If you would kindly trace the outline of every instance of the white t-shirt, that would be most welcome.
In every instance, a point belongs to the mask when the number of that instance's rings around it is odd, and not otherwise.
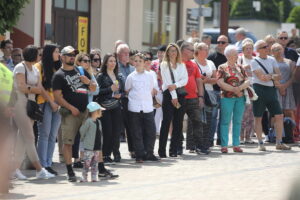
[[[154,80],[154,87],[158,92],[159,90],[157,77],[157,74],[152,70],[151,70],[149,71],[148,71],[152,76]]]
[[[145,113],[149,113],[153,111],[153,106],[152,91],[154,87],[154,81],[153,77],[150,72],[144,71],[143,73],[139,73],[135,71],[128,75],[125,85],[125,91],[129,91],[128,96],[129,101],[128,106],[128,110],[132,112],[138,112],[142,111]]]
[[[210,60],[206,60],[207,64],[208,65],[204,66],[199,63],[195,60],[193,60],[197,65],[199,69],[201,74],[203,75],[204,74],[207,76],[205,77],[211,78],[213,74],[213,71],[216,71],[216,68],[214,63]],[[205,89],[211,91],[213,90],[213,84],[207,83],[205,83]]]
[[[271,75],[275,73],[275,68],[279,68],[277,63],[275,59],[273,57],[269,56],[265,59],[263,59],[258,56],[259,57],[254,58],[251,62],[251,68],[252,72],[254,72],[256,70],[260,70],[264,73],[262,74],[266,74],[265,71],[258,63],[255,59],[257,59],[266,69]],[[272,80],[267,82],[262,81],[253,73],[253,81],[254,85],[255,83],[266,86],[270,86],[270,87],[274,86]]]
[[[26,67],[27,71],[27,86],[35,87],[38,85],[40,74],[38,69],[34,66],[32,66],[32,70],[28,69],[28,67]],[[14,77],[14,86],[17,92],[18,96],[18,98],[22,98],[22,99],[26,98],[25,94],[19,91],[18,88],[16,79],[16,75],[19,74],[24,74],[25,76],[25,64],[22,63],[24,62],[22,62],[15,66],[13,73]],[[28,98],[31,100],[35,101],[35,96],[37,95],[30,93],[32,94],[28,94]]]
[[[243,66],[245,66],[249,65],[250,67],[250,69],[247,68],[247,69],[244,68],[246,72],[247,73],[248,73],[252,74],[251,65],[251,61],[254,59],[250,59],[246,58],[243,54],[242,56],[239,56],[237,62],[239,64]],[[252,76],[250,76],[252,77],[248,76],[248,80],[249,80],[251,85],[253,84],[253,80]]]

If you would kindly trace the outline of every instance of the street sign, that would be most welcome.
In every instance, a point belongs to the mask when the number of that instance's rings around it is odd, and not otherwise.
[[[212,0],[194,0],[196,4],[197,3],[199,5],[206,4],[210,3]]]
[[[212,15],[212,8],[210,7],[202,7],[202,11],[200,12],[202,12],[202,16],[205,17],[211,17]],[[197,18],[199,17],[199,8],[192,8],[191,7],[190,12],[192,16],[192,17]]]

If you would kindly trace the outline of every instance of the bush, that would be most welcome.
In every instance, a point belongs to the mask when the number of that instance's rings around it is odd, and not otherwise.
[[[300,28],[300,6],[296,6],[298,7],[294,7],[290,13],[288,18],[287,21],[287,22],[291,23],[295,23],[297,28]]]

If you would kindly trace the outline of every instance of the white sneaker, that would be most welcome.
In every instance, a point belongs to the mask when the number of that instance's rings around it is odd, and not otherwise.
[[[15,172],[14,176],[19,180],[27,180],[27,177],[24,175],[22,173],[19,169],[16,169]]]
[[[48,172],[46,169],[42,168],[39,172],[37,170],[36,174],[36,178],[39,179],[46,179],[55,177],[55,175]]]

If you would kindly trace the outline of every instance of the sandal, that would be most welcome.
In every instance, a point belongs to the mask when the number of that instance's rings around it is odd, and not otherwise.
[[[222,153],[228,153],[228,148],[226,147],[222,147],[221,150]]]
[[[243,150],[238,146],[234,147],[233,146],[233,151],[239,153],[243,153]]]

